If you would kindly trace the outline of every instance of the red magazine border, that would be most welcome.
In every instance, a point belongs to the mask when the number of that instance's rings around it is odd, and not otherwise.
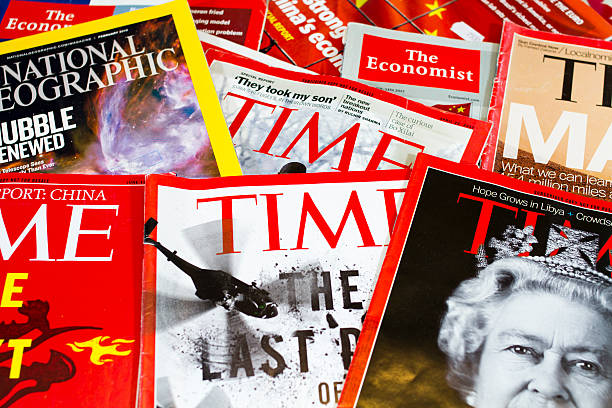
[[[152,217],[157,219],[158,193],[158,187],[163,186],[174,187],[189,190],[200,190],[233,187],[245,187],[275,185],[297,185],[338,183],[400,180],[410,178],[411,170],[379,170],[374,171],[323,173],[283,174],[233,176],[204,179],[189,179],[166,175],[147,175],[146,180],[145,203],[145,219]],[[144,251],[142,325],[140,385],[138,407],[153,407],[155,390],[155,341],[156,275],[155,270],[157,259],[157,251],[151,245],[145,245]],[[154,230],[150,237],[157,240],[157,234]]]
[[[488,170],[492,171],[495,163],[496,153],[499,137],[501,116],[505,100],[506,89],[508,80],[508,72],[513,49],[512,45],[516,34],[541,40],[547,41],[564,43],[573,45],[598,48],[612,50],[612,43],[601,39],[590,38],[532,30],[511,22],[505,21],[503,27],[498,60],[498,72],[494,81],[488,118],[488,122],[492,124],[490,131],[490,136],[485,146],[483,155],[482,168]]]
[[[467,146],[461,159],[461,163],[472,164],[477,162],[486,146],[486,142],[491,128],[491,123],[441,110],[410,100],[398,95],[388,92],[348,79],[328,75],[306,74],[270,66],[255,60],[217,49],[210,48],[206,53],[206,58],[210,66],[216,60],[232,64],[247,69],[252,69],[287,80],[311,84],[326,85],[344,89],[359,93],[429,117],[441,121],[472,130]]]
[[[550,199],[568,204],[581,206],[595,210],[612,214],[612,203],[600,200],[575,195],[548,187],[541,186],[483,170],[479,169],[474,166],[458,166],[452,162],[425,154],[420,154],[415,164],[398,216],[395,229],[374,290],[372,298],[348,373],[339,402],[338,408],[353,408],[357,402],[389,298],[406,241],[425,180],[429,169],[433,169],[482,182],[489,183],[520,192]]]

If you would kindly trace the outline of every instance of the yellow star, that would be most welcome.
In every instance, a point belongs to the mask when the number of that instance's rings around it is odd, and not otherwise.
[[[460,113],[465,111],[465,108],[464,107],[460,107],[457,109],[457,113],[458,112]]]
[[[426,2],[425,6],[429,9],[434,10],[427,15],[431,17],[437,15],[440,19],[444,19],[443,18],[441,13],[447,9],[439,6],[438,0],[434,0],[433,4],[427,4]]]
[[[368,1],[366,0],[358,0],[356,1],[356,5],[359,9],[360,8]]]
[[[438,30],[436,29],[432,31],[430,31],[426,29],[424,29],[425,34],[435,36],[439,35],[438,34]]]

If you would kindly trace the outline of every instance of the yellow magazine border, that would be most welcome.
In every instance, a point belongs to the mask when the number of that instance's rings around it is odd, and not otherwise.
[[[210,74],[201,44],[198,37],[189,6],[186,0],[175,0],[170,2],[104,18],[53,31],[45,32],[0,43],[0,55],[11,53],[100,32],[165,16],[172,15],[179,39],[203,116],[207,132],[219,171],[221,176],[229,176],[242,174],[230,134],[225,121]]]

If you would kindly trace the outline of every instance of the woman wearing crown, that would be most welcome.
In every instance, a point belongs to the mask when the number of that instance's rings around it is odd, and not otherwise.
[[[467,403],[474,408],[551,408],[555,407],[612,408],[612,279],[576,257],[569,256],[551,257],[518,257],[514,256],[497,260],[483,269],[477,277],[462,282],[447,301],[448,309],[443,319],[438,340],[439,347],[447,356],[449,371],[447,377],[450,385],[461,393]]]

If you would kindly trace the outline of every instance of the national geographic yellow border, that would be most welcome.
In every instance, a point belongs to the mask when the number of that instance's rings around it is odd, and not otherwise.
[[[210,141],[221,176],[229,176],[242,174],[232,141],[210,75],[201,44],[198,37],[189,6],[186,0],[176,0],[170,2],[92,21],[53,31],[45,32],[0,43],[0,55],[20,51],[116,28],[157,18],[172,15],[184,55],[203,116]]]

